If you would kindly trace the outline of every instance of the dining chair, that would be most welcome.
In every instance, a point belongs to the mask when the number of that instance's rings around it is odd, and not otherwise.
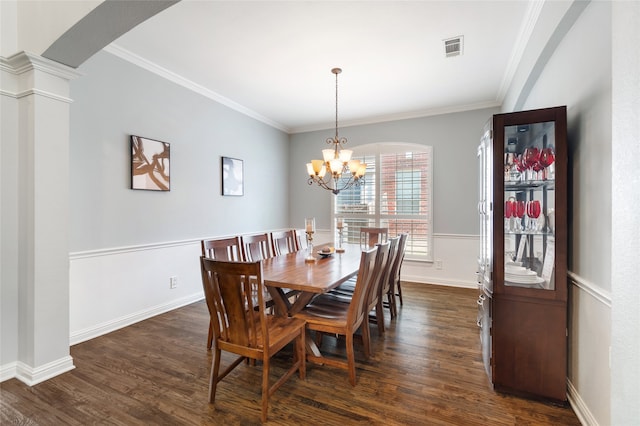
[[[369,327],[365,320],[364,304],[367,292],[373,283],[376,257],[376,248],[362,252],[354,293],[350,303],[336,303],[331,305],[317,304],[312,302],[304,309],[293,317],[305,321],[308,329],[316,332],[321,340],[324,334],[341,335],[345,336],[347,360],[320,355],[307,354],[307,360],[314,362],[348,370],[350,384],[355,387],[356,379],[354,343],[354,335],[358,329],[362,329],[362,337],[364,345],[365,357],[369,357]]]
[[[383,288],[389,286],[385,285],[385,281],[388,283],[391,266],[391,261],[395,253],[399,238],[393,238],[385,243],[377,244],[376,261],[374,267],[374,280],[367,294],[364,309],[369,323],[373,323],[377,325],[379,337],[384,334],[384,316],[382,303],[383,297],[387,294],[382,292]],[[355,287],[352,280],[349,281],[336,289],[326,294],[321,295],[315,299],[314,303],[321,304],[350,303]]]
[[[401,236],[397,236],[389,239],[390,248],[389,249],[389,254],[383,270],[380,275],[380,280],[378,296],[375,308],[375,322],[377,323],[379,335],[383,335],[385,331],[384,322],[384,299],[387,298],[387,304],[390,306],[389,296],[391,283],[391,274],[394,262],[398,254],[398,250]]]
[[[242,257],[240,237],[234,236],[236,237],[220,238],[218,239],[202,240],[201,243],[202,256],[212,259],[230,261],[240,261]],[[213,326],[210,322],[209,327],[207,343],[207,349],[211,349],[213,338]]]
[[[360,230],[360,247],[374,247],[376,244],[386,242],[388,239],[388,228],[384,227],[361,227]]]
[[[394,318],[397,316],[397,306],[396,295],[398,296],[401,306],[403,305],[401,284],[400,279],[401,268],[404,258],[406,245],[408,237],[408,233],[401,233],[396,255],[390,274],[389,280],[388,301],[391,317]]]
[[[289,378],[298,370],[301,379],[305,379],[305,323],[302,319],[283,316],[267,315],[265,301],[262,296],[264,287],[261,261],[253,262],[231,262],[208,259],[202,256],[200,260],[203,285],[208,310],[214,327],[215,347],[209,386],[209,403],[214,403],[218,384],[224,378],[245,359],[259,360],[263,362],[261,393],[262,397],[261,418],[263,422],[267,419],[269,397]],[[294,364],[271,386],[269,376],[271,358],[290,342],[294,342]],[[220,372],[222,351],[239,355],[227,368]],[[257,303],[254,299],[253,294],[258,294]]]
[[[259,233],[261,234],[247,235],[240,236],[242,251],[242,260],[246,262],[250,262],[262,260],[273,257],[273,253],[271,249],[271,245],[268,233]]]
[[[298,244],[296,240],[296,235],[295,230],[291,229],[292,230],[278,231],[274,231],[270,233],[270,239],[272,248],[272,252],[275,256],[283,254],[291,253],[295,252],[299,250]]]
[[[240,238],[236,236],[235,237],[221,238],[217,239],[203,240],[201,242],[202,255],[210,259],[234,261],[240,261],[242,256],[241,249]]]

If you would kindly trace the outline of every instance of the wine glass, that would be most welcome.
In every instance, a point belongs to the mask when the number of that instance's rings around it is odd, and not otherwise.
[[[538,219],[541,213],[541,206],[540,201],[534,199],[532,209],[532,213],[534,220],[534,227],[535,231],[538,231],[537,219]]]
[[[527,167],[524,159],[524,155],[520,155],[514,159],[514,163],[516,171],[520,174],[519,175],[520,180],[524,180],[525,174]]]
[[[533,180],[533,168],[536,163],[538,163],[540,156],[540,151],[535,147],[526,148],[523,154],[525,164],[528,170],[531,170],[530,175],[527,180]]]
[[[548,147],[541,150],[539,162],[543,167],[545,171],[544,175],[544,179],[547,179],[548,175],[548,167],[552,165],[555,160],[555,156],[553,148]]]
[[[511,232],[511,218],[516,216],[515,215],[515,203],[513,197],[511,197],[506,201],[505,202],[505,232]]]
[[[504,156],[504,170],[505,178],[504,176],[505,181],[507,181],[511,180],[511,171],[514,169],[515,165],[516,157],[514,153],[505,153]]]
[[[517,216],[518,220],[516,223],[516,231],[520,233],[523,229],[522,222],[525,212],[525,202],[521,200],[515,202],[515,216]]]
[[[532,200],[527,203],[527,215],[529,218],[529,231],[534,232],[538,231],[536,222],[541,212],[541,206],[539,200]]]

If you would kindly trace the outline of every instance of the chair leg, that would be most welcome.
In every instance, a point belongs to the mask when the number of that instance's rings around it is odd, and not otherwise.
[[[300,362],[299,372],[300,378],[304,380],[306,376],[306,340],[305,335],[306,331],[304,326],[301,331],[301,336],[297,340],[297,355]]]
[[[210,379],[209,394],[209,402],[214,404],[217,386],[219,379],[218,380],[220,367],[221,357],[221,350],[216,347],[214,357],[211,373]]]
[[[400,280],[398,280],[397,285],[398,294],[400,302],[400,306],[403,306],[403,302],[402,293],[401,284]]]
[[[382,298],[379,298],[378,302],[375,309],[376,315],[376,320],[378,328],[378,335],[380,336],[384,335],[385,330],[384,323],[384,310]]]
[[[213,327],[211,322],[210,320],[208,333],[207,348],[209,351],[212,347],[213,339]]]
[[[263,356],[263,364],[262,393],[262,411],[261,416],[262,422],[266,422],[267,418],[268,408],[268,402],[270,390],[269,387],[269,368],[270,358],[267,356]]]
[[[371,346],[370,327],[369,322],[365,319],[362,323],[361,328],[362,332],[361,332],[365,358],[369,359],[371,355]]]
[[[391,320],[397,316],[397,310],[395,294],[393,290],[393,289],[388,292],[387,297]]]
[[[345,337],[346,337],[346,342],[347,362],[349,377],[349,381],[352,386],[355,386],[356,382],[355,359],[353,339],[353,333],[348,332]]]

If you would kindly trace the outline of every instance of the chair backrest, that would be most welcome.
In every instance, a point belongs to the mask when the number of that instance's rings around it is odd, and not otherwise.
[[[296,239],[296,233],[292,228],[291,230],[281,231],[277,231],[271,232],[270,237],[272,248],[272,252],[275,256],[283,254],[291,253],[295,252],[299,250],[298,245]]]
[[[386,242],[388,238],[388,228],[384,227],[364,227],[360,229],[360,243],[361,247],[374,247],[376,244]]]
[[[297,251],[308,248],[307,247],[306,234],[304,229],[294,229],[296,239]]]
[[[394,291],[396,284],[400,279],[400,271],[404,256],[407,238],[409,234],[405,233],[400,234],[400,239],[398,243],[397,252],[393,263],[391,269],[389,276],[389,290]]]
[[[240,261],[242,258],[241,246],[239,237],[233,237],[209,240],[201,240],[202,257],[203,256],[211,259],[233,261]]]
[[[383,297],[390,289],[390,280],[391,274],[395,260],[397,256],[401,236],[397,236],[391,238],[388,240],[390,244],[389,253],[386,264],[381,273],[380,278],[380,286],[378,296]]]
[[[242,250],[242,260],[246,262],[253,262],[273,257],[268,233],[260,233],[262,234],[248,235],[244,235],[240,237]]]
[[[201,270],[205,297],[214,331],[215,342],[257,349],[268,347],[267,323],[263,293],[262,262],[234,262],[209,259],[201,256]]]
[[[384,271],[387,265],[390,251],[390,241],[376,245],[376,257],[373,274],[372,283],[368,290],[363,308],[366,313],[370,312],[376,305],[379,299]]]
[[[364,311],[364,305],[368,291],[373,284],[375,264],[377,249],[373,249],[362,251],[359,269],[353,294],[347,314],[347,322],[354,332],[356,330],[369,313]]]

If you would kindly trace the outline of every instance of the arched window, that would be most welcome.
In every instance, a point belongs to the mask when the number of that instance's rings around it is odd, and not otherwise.
[[[407,259],[422,260],[432,260],[432,147],[415,144],[391,143],[378,143],[353,147],[353,158],[365,162],[367,166],[364,184],[341,191],[334,200],[334,212],[337,217],[341,217],[346,226],[343,232],[344,242],[359,243],[360,227],[388,227],[390,237],[405,232],[409,234],[405,255]]]

